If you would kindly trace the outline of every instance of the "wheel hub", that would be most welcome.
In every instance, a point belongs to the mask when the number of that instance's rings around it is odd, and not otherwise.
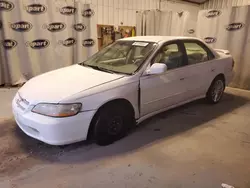
[[[114,117],[113,117],[109,123],[108,129],[108,133],[111,135],[115,135],[119,134],[122,128],[123,124],[123,122],[122,117],[118,116]]]

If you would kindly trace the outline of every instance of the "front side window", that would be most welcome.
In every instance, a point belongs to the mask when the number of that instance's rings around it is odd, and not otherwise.
[[[213,58],[212,57],[211,53],[209,53],[209,49],[206,49],[197,43],[195,42],[184,42],[184,44],[186,51],[188,60],[188,64],[190,65],[204,62],[209,60]]]
[[[127,74],[132,74],[139,69],[139,67],[143,64],[145,60],[152,52],[156,46],[158,44],[151,42],[146,42],[126,41],[118,41],[114,43],[101,50],[87,60],[83,63],[81,63],[81,65],[90,67],[103,71],[118,73]]]
[[[177,68],[181,66],[182,66],[183,62],[183,54],[181,50],[179,48],[177,44],[169,44],[162,47],[159,52],[156,56],[153,62],[156,63],[162,63],[167,65],[167,68],[168,70]]]

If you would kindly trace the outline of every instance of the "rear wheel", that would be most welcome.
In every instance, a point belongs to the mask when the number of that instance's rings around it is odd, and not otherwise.
[[[215,78],[210,87],[207,93],[206,97],[209,102],[213,104],[214,104],[218,103],[221,99],[224,93],[225,87],[225,82],[223,78],[222,77],[218,77],[216,78]]]
[[[98,113],[94,121],[94,130],[93,134],[95,142],[99,145],[108,145],[122,138],[127,135],[128,131],[132,126],[134,122],[134,118],[133,114],[130,109],[123,105],[110,104],[105,106],[98,112]]]

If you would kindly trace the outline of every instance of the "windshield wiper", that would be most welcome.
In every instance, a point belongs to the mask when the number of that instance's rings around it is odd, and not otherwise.
[[[90,67],[96,70],[97,70],[110,73],[114,74],[114,71],[107,69],[105,69],[105,68],[93,65],[89,65],[82,63],[81,65],[88,67]]]
[[[78,64],[86,67],[94,68],[93,69],[105,72],[107,72],[112,74],[117,73],[115,74],[129,75],[133,75],[129,73],[125,73],[121,72],[108,69],[98,66],[94,65],[89,65],[84,63],[80,63]]]

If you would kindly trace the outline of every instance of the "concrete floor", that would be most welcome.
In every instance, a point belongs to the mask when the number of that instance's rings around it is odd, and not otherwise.
[[[49,146],[26,136],[17,128],[11,116],[10,102],[14,92],[10,91],[0,92],[2,106],[0,112],[0,162],[0,188],[42,188],[46,187],[53,188],[101,188],[106,187],[123,188],[127,187],[146,188],[213,188],[220,187],[221,183],[226,183],[241,188],[250,188],[250,92],[232,89],[227,90],[222,102],[216,105],[208,105],[203,100],[197,101],[170,111],[158,115],[146,121],[137,128],[127,137],[109,146],[103,147],[83,142],[63,147]]]
[[[11,101],[13,98],[18,89],[19,88],[10,88],[12,89],[6,88],[0,88],[0,99],[1,103],[0,110],[0,120],[3,119],[8,119],[12,116],[11,107]]]

